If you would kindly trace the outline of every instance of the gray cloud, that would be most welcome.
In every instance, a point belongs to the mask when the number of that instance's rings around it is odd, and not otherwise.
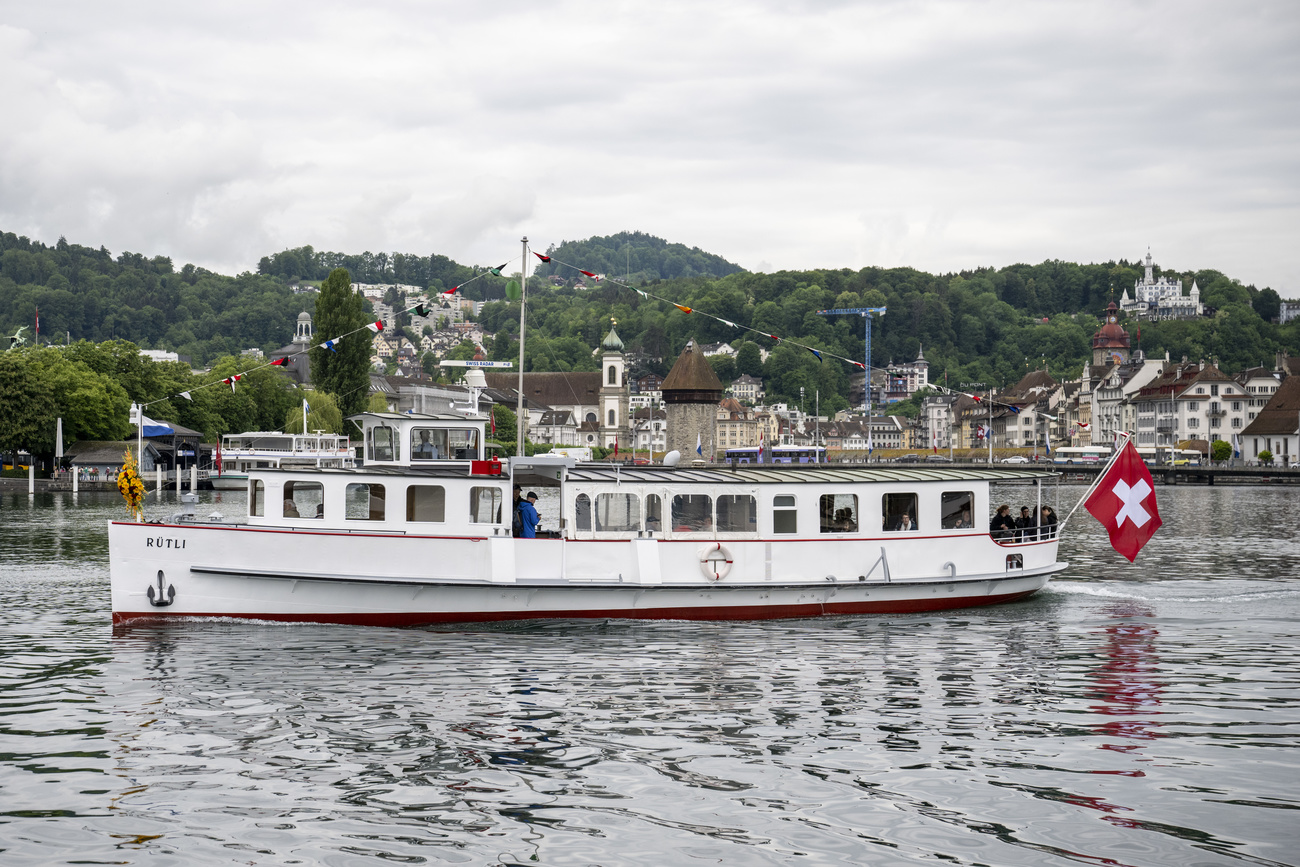
[[[1154,252],[1162,265],[1213,268],[1300,297],[1300,267],[1292,241],[1298,229],[1300,13],[1284,2],[1234,6],[1204,2],[567,4],[441,4],[223,4],[219,7],[5,4],[0,26],[0,229],[168,256],[228,272],[251,269],[260,255],[303,244],[348,251],[440,252],[465,262],[494,263],[515,254],[522,233],[539,244],[635,228],[707,249],[754,268],[913,266],[935,271],[1054,258],[1090,261]]]

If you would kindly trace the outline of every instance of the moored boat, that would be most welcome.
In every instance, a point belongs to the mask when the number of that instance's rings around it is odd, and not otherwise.
[[[1038,469],[876,466],[754,465],[698,468],[584,463],[559,455],[486,461],[484,418],[367,412],[353,419],[364,431],[363,466],[249,467],[246,515],[200,518],[191,513],[149,523],[109,522],[113,620],[119,624],[144,618],[211,617],[396,626],[538,618],[747,619],[923,611],[984,605],[1026,598],[1061,570],[1055,537],[995,541],[986,528],[992,482],[1015,481],[1041,485],[1054,474]],[[540,493],[554,508],[535,539],[512,535],[513,486]]]
[[[217,490],[242,490],[247,487],[249,471],[255,469],[313,467],[349,467],[354,465],[353,451],[348,437],[320,432],[305,434],[252,431],[224,436],[217,463],[210,476],[212,487]]]

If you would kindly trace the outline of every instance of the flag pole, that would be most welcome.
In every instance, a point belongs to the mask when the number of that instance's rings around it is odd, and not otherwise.
[[[1057,528],[1057,535],[1059,539],[1066,525],[1081,505],[1083,505],[1109,471],[1111,467],[1118,459],[1123,450],[1123,446],[1116,448],[1110,459],[1098,474],[1091,485],[1087,488],[1065,519],[1060,522]],[[1131,433],[1124,431],[1119,433],[1125,446],[1131,441]]]

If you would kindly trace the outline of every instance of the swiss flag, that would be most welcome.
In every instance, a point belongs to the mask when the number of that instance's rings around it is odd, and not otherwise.
[[[1157,507],[1151,475],[1130,440],[1125,443],[1118,457],[1107,471],[1085,503],[1085,507],[1107,529],[1112,546],[1131,562],[1162,524]]]

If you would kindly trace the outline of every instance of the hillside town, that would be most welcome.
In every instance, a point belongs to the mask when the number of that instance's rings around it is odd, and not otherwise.
[[[525,437],[538,446],[604,448],[629,457],[659,455],[673,448],[715,461],[775,447],[811,449],[836,462],[912,458],[987,459],[987,455],[1047,460],[1055,449],[1110,446],[1122,430],[1136,431],[1135,444],[1155,461],[1176,451],[1209,455],[1214,441],[1229,442],[1236,457],[1250,465],[1263,453],[1282,466],[1300,462],[1300,436],[1296,432],[1300,360],[1281,352],[1267,362],[1229,377],[1214,358],[1147,358],[1119,317],[1138,325],[1145,318],[1199,316],[1196,288],[1184,296],[1179,282],[1152,278],[1148,255],[1146,278],[1103,312],[1104,324],[1091,338],[1092,356],[1076,378],[1056,377],[1047,369],[1028,369],[1019,381],[998,389],[979,383],[934,383],[925,355],[872,370],[870,413],[861,372],[850,383],[852,409],[832,414],[817,413],[818,394],[804,394],[801,403],[767,402],[762,379],[746,373],[723,384],[706,359],[737,353],[729,343],[688,344],[667,378],[633,370],[633,358],[613,325],[597,350],[598,371],[528,372],[523,375]],[[430,300],[414,286],[360,285],[386,327],[373,340],[371,388],[395,412],[441,412],[468,401],[468,386],[434,381],[425,358],[439,359],[467,341],[478,347],[477,362],[486,360],[481,346],[493,339],[473,320],[483,303],[461,298]],[[302,313],[292,342],[270,357],[293,356],[285,370],[303,386],[311,385],[305,348],[313,341],[310,314]],[[514,408],[520,403],[516,371],[488,371],[480,402]],[[412,318],[409,329],[397,329],[394,305],[384,302],[396,291],[403,305],[428,304],[429,316]],[[682,391],[709,398],[708,418],[680,415]],[[890,412],[909,401],[916,412]],[[401,332],[421,331],[418,345]],[[684,376],[673,376],[689,358]]]

